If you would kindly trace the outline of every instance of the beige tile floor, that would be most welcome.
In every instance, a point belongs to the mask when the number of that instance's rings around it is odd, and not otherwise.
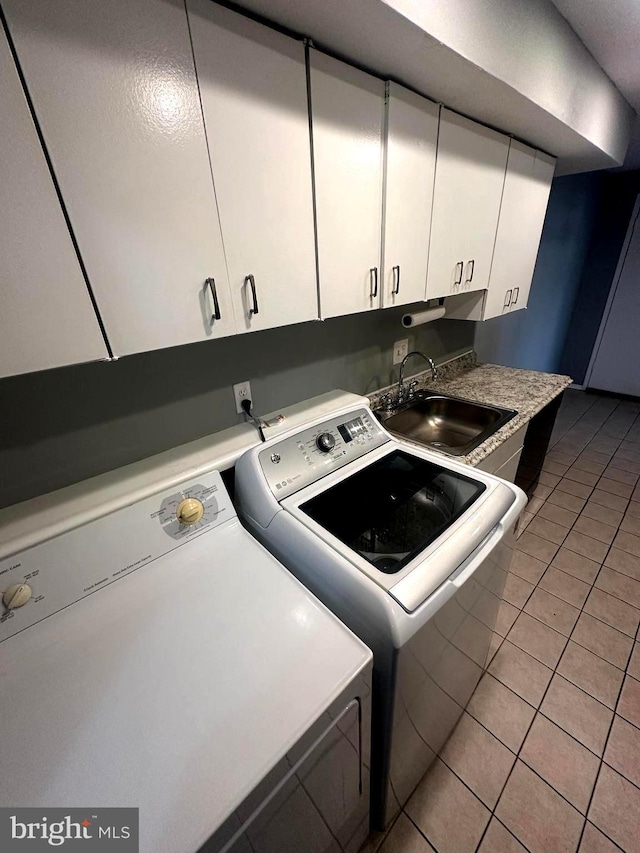
[[[380,853],[519,853],[606,853],[619,850],[640,853],[640,559],[640,403],[570,390],[565,394],[538,487],[523,516],[512,569],[507,581],[494,656],[456,729],[389,832],[371,839],[365,850]]]

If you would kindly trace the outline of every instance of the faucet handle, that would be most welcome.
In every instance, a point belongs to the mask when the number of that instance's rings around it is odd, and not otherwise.
[[[428,357],[428,361],[431,369],[431,373],[432,375],[431,377],[433,382],[436,382],[438,378],[438,370],[432,358]]]
[[[388,412],[392,411],[394,407],[394,404],[391,393],[387,392],[379,398],[379,404],[380,408],[384,408]]]
[[[409,383],[409,388],[408,392],[407,399],[412,400],[415,396],[415,390],[419,384],[419,382],[416,378]]]

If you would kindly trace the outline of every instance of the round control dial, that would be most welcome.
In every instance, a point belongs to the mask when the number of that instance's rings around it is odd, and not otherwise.
[[[316,444],[319,450],[326,453],[331,451],[335,445],[335,439],[331,432],[326,432],[319,435],[316,440]]]
[[[195,524],[202,519],[204,512],[204,506],[202,502],[195,498],[187,498],[180,502],[176,510],[176,517],[181,524],[190,525]]]
[[[9,609],[13,609],[20,608],[28,602],[32,595],[32,591],[29,585],[25,584],[15,584],[11,586],[3,593],[2,600],[5,606]]]

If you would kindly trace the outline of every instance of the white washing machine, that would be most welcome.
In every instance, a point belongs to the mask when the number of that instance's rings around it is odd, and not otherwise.
[[[0,560],[0,678],[1,806],[99,809],[111,806],[139,807],[141,853],[223,853],[332,853],[357,850],[369,831],[370,650],[242,528],[219,473],[210,471],[189,482],[177,478],[161,492],[106,514],[106,505],[83,512],[73,486],[75,523],[58,513],[66,532],[15,553],[5,536]],[[128,503],[109,474],[110,502]],[[33,540],[39,531],[30,529],[23,507],[21,531]]]
[[[406,801],[449,735],[476,686],[484,668],[512,552],[514,525],[527,501],[523,492],[513,484],[403,441],[386,432],[361,397],[361,404],[350,404],[279,435],[245,453],[236,464],[236,505],[250,531],[346,623],[374,652],[372,776],[372,814],[374,825],[382,828]]]

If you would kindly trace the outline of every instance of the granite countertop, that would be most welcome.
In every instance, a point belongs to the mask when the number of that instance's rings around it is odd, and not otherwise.
[[[475,466],[532,419],[536,414],[572,383],[572,379],[567,376],[487,364],[478,364],[474,353],[468,353],[438,367],[439,377],[433,384],[429,370],[410,377],[418,380],[418,389],[429,389],[479,402],[516,410],[518,414],[500,429],[467,455],[454,458],[464,463]],[[388,389],[382,389],[370,397],[373,408],[377,407],[380,396]]]

